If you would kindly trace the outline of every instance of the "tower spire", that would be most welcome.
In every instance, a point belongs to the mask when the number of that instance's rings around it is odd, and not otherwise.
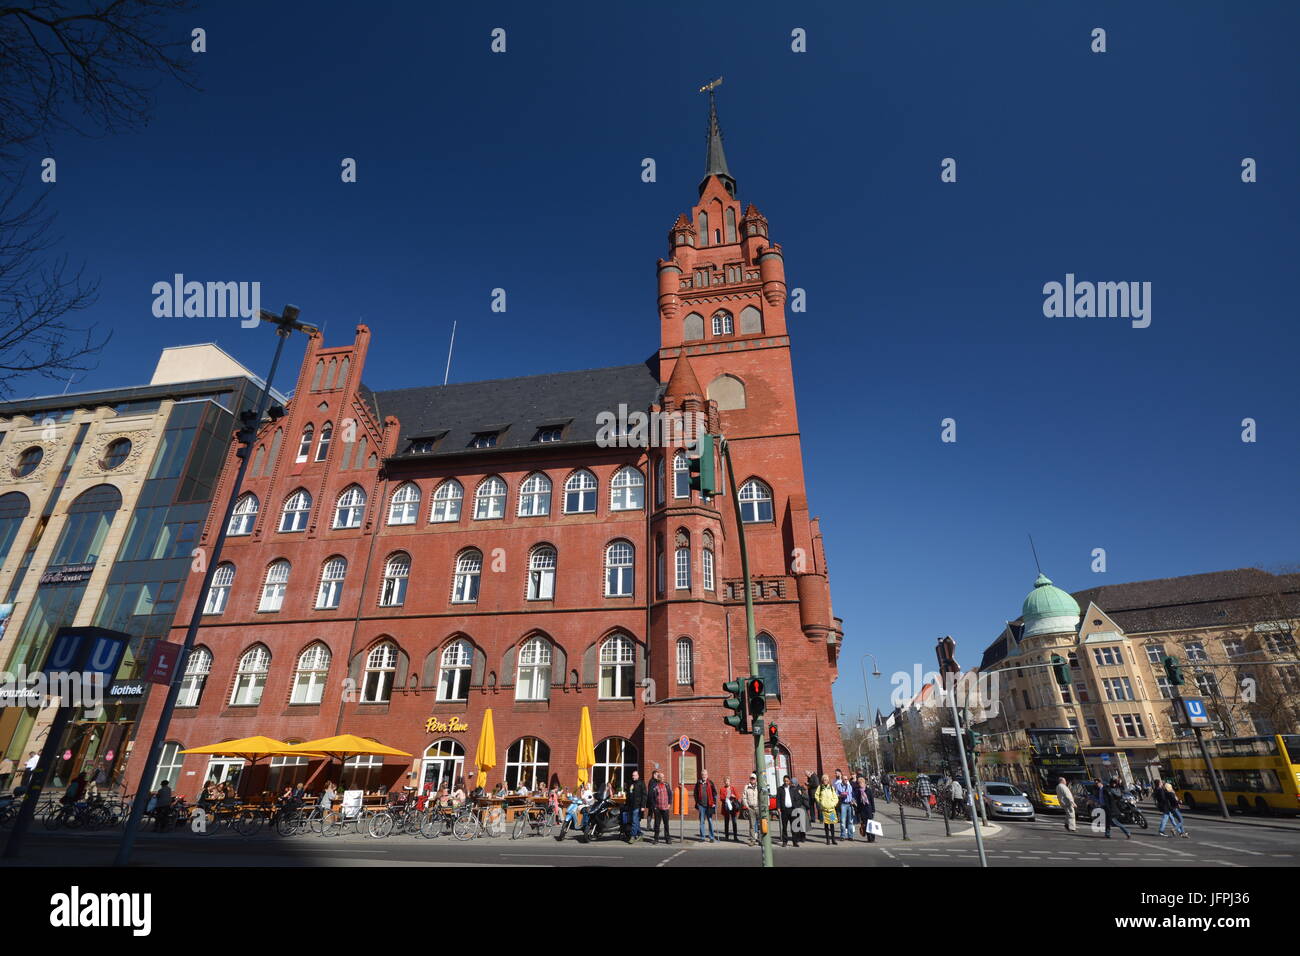
[[[735,196],[736,182],[729,172],[723,147],[723,136],[717,117],[715,91],[722,83],[723,78],[719,77],[699,90],[709,94],[709,121],[706,139],[706,174],[699,187],[701,195],[710,176],[717,176],[722,182],[730,195]]]

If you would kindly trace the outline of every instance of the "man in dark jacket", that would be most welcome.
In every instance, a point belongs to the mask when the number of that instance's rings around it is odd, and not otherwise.
[[[700,778],[695,787],[694,800],[699,815],[700,841],[716,842],[713,827],[713,816],[718,803],[718,794],[717,787],[709,778],[707,770],[702,770]]]
[[[807,780],[807,786],[806,793],[808,797],[807,805],[805,808],[810,814],[810,823],[817,823],[821,818],[821,809],[815,800],[810,799],[820,785],[820,776],[816,773],[809,773]]]
[[[861,834],[867,837],[868,842],[875,842],[875,835],[868,829],[868,822],[874,818],[875,808],[875,802],[869,786],[864,778],[860,776],[854,781],[851,793],[851,797],[859,823]]]
[[[626,841],[630,844],[641,840],[640,824],[642,809],[646,806],[647,794],[645,784],[640,778],[638,771],[632,770],[631,780],[626,789],[626,797],[623,813],[624,833]]]
[[[806,802],[803,789],[798,783],[792,783],[790,776],[785,774],[782,785],[777,790],[777,807],[779,811],[782,841],[782,847],[787,846],[792,836],[796,848],[804,836],[795,825],[794,819],[797,812],[802,810],[806,811]]]
[[[1131,834],[1124,825],[1120,822],[1119,817],[1124,807],[1124,794],[1117,778],[1112,778],[1109,785],[1104,788],[1102,795],[1105,820],[1105,836],[1110,839],[1112,826],[1116,827],[1122,831],[1128,839],[1132,839]]]

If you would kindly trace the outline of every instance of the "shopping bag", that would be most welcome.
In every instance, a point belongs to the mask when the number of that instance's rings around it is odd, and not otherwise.
[[[883,827],[878,821],[871,819],[866,822],[868,833],[877,836],[883,836]]]

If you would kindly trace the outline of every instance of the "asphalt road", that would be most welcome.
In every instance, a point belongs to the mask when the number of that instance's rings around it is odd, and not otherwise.
[[[138,866],[293,867],[374,866],[758,866],[759,851],[743,844],[698,842],[694,821],[686,820],[687,840],[656,846],[643,842],[630,846],[612,838],[589,844],[538,837],[482,839],[462,843],[447,837],[431,840],[405,836],[379,841],[357,836],[280,838],[269,832],[245,839],[232,834],[142,833],[133,860]],[[1157,837],[1154,822],[1149,830],[1134,829],[1131,841],[1116,830],[1110,840],[1082,825],[1078,833],[1065,832],[1060,817],[1041,816],[1034,822],[1011,821],[998,824],[984,839],[991,867],[1023,866],[1242,867],[1290,866],[1300,865],[1300,826],[1284,824],[1268,827],[1195,816],[1186,818],[1191,838]],[[941,820],[908,817],[909,841],[902,840],[895,806],[880,814],[886,836],[871,845],[860,839],[829,847],[816,835],[799,848],[775,846],[776,866],[979,866],[970,826],[954,822],[954,836],[945,836]],[[117,844],[115,833],[51,833],[38,828],[29,832],[22,857],[5,865],[110,866]]]

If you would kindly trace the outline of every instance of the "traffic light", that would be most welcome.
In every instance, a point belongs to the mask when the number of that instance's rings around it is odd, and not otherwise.
[[[1163,664],[1166,676],[1170,683],[1176,686],[1181,686],[1186,682],[1183,676],[1180,663],[1175,657],[1169,655],[1164,657]]]
[[[740,680],[727,681],[722,685],[724,692],[729,695],[723,704],[733,713],[724,719],[726,724],[743,734],[749,732],[746,705],[747,699],[744,685]]]
[[[768,726],[768,743],[773,754],[776,754],[779,746],[778,731],[777,724],[771,722]]]
[[[713,496],[717,494],[717,488],[714,449],[716,436],[702,432],[697,438],[694,444],[699,457],[688,457],[690,487],[706,496]]]
[[[1065,687],[1069,687],[1072,681],[1070,668],[1068,663],[1065,658],[1058,654],[1053,654],[1050,659],[1053,673],[1059,686]]]
[[[966,752],[968,756],[974,755],[982,739],[982,734],[969,729],[963,732],[963,741]]]
[[[761,718],[766,709],[765,690],[764,680],[759,677],[749,677],[745,685],[746,707],[749,719],[754,722],[754,729],[760,736],[762,732]]]

